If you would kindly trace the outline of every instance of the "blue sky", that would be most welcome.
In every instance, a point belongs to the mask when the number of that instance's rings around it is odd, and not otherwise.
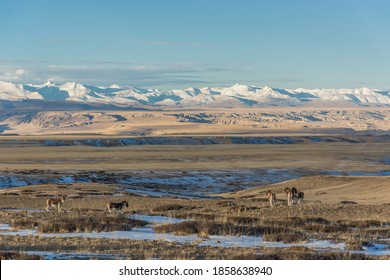
[[[229,86],[236,83],[285,88],[355,88],[364,87],[390,89],[390,1],[382,0],[294,0],[192,0],[115,0],[106,1],[72,0],[0,0],[0,80],[6,81],[38,84],[50,80],[59,83],[70,81],[106,86],[114,83],[149,88],[174,89],[207,86]]]

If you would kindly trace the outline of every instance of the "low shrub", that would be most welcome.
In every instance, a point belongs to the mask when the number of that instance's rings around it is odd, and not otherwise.
[[[23,217],[21,218],[17,218],[12,220],[11,222],[11,226],[16,229],[35,229],[39,224],[38,222],[30,218]]]
[[[169,205],[164,205],[156,207],[153,209],[151,210],[154,212],[164,212],[178,210],[180,210],[185,207],[184,206],[177,204],[167,204]]]
[[[340,201],[340,204],[359,204],[357,202],[353,201]]]
[[[363,246],[361,242],[356,240],[350,240],[346,242],[346,244],[345,249],[348,250],[362,250],[363,248]]]
[[[244,235],[249,236],[260,236],[264,234],[271,234],[285,232],[285,228],[277,227],[245,226],[235,225],[231,223],[219,223],[205,220],[203,221],[185,221],[180,223],[174,224],[161,225],[154,227],[155,232],[160,233],[172,233],[178,235],[186,235],[197,234],[201,236],[217,235],[228,236],[240,236]]]
[[[105,231],[126,231],[136,227],[145,226],[147,222],[133,219],[129,219],[121,216],[115,217],[103,216],[99,217],[89,216],[80,216],[82,217],[70,218],[59,219],[52,221],[44,221],[39,223],[38,230],[44,233],[71,232],[90,232],[94,231],[98,232]]]
[[[128,218],[121,216],[111,217],[113,216],[84,216],[78,215],[73,217],[63,216],[59,216],[49,219],[35,219],[31,217],[25,217],[12,220],[11,224],[14,228],[21,229],[38,229],[39,232],[46,233],[54,233],[77,232],[88,232],[97,231],[95,232],[106,231],[129,230],[135,227],[145,226],[147,222]]]
[[[194,221],[186,221],[175,224],[169,224],[161,225],[154,227],[154,231],[157,233],[172,233],[178,235],[190,235],[198,233],[198,222]]]
[[[278,233],[270,234],[268,233],[263,235],[263,240],[269,242],[274,242],[293,243],[300,243],[308,240],[307,236],[303,233],[299,232],[286,232],[282,233]]]
[[[35,255],[31,255],[18,252],[6,252],[0,251],[0,260],[41,260],[42,258],[41,256]]]

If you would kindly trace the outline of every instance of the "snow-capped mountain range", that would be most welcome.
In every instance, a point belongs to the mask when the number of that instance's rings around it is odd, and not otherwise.
[[[366,88],[350,89],[281,89],[266,87],[260,87],[237,84],[230,87],[213,87],[189,88],[182,90],[143,89],[129,86],[112,85],[108,87],[103,87],[88,85],[84,85],[74,82],[70,82],[60,85],[49,82],[41,85],[23,84],[17,84],[0,81],[0,101],[43,101],[62,102],[66,101],[87,104],[99,104],[119,106],[143,106],[176,107],[184,108],[191,107],[209,107],[213,108],[236,107],[299,106],[390,106],[390,91]]]

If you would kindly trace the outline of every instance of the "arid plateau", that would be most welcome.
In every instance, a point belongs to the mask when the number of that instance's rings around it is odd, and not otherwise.
[[[361,107],[331,108],[299,107],[204,109],[197,108],[187,109],[173,108],[155,109],[146,107],[141,109],[81,110],[1,109],[0,115],[0,259],[390,259],[390,109],[386,107]],[[303,200],[294,199],[289,207],[285,188],[304,193]],[[107,203],[125,201],[129,204],[120,211],[107,211]],[[60,199],[61,195],[65,198],[60,204],[60,209],[47,207],[47,199]],[[272,205],[266,196],[269,189],[277,197]]]

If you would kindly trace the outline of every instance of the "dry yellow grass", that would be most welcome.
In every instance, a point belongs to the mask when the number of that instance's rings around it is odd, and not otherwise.
[[[390,204],[390,176],[371,176],[367,177],[337,176],[309,176],[262,187],[245,190],[233,193],[223,194],[221,196],[226,198],[261,197],[265,197],[265,192],[269,189],[276,193],[278,199],[285,199],[286,195],[282,192],[286,187],[290,188],[294,187],[305,193],[305,202],[335,203],[350,202],[355,202],[359,204],[372,205]]]
[[[4,223],[13,223],[30,228],[36,222],[71,222],[86,219],[115,216],[104,212],[107,201],[129,201],[129,207],[124,213],[138,213],[195,219],[199,236],[206,239],[209,234],[253,234],[257,235],[266,233],[266,239],[298,243],[307,238],[315,238],[344,242],[348,241],[349,246],[360,246],[365,243],[389,237],[390,208],[376,197],[372,197],[368,203],[344,204],[329,194],[315,195],[317,191],[322,191],[326,183],[330,189],[338,189],[344,195],[348,195],[349,185],[376,182],[378,191],[387,189],[384,181],[389,178],[368,178],[373,181],[364,181],[365,178],[327,177],[322,185],[318,184],[320,177],[308,177],[268,186],[262,189],[254,189],[221,196],[232,197],[225,200],[180,199],[164,197],[137,196],[125,193],[113,186],[102,184],[87,184],[45,185],[14,188],[0,191],[0,220]],[[0,236],[0,251],[9,250],[23,251],[28,250],[91,253],[106,253],[123,254],[126,258],[137,259],[153,258],[170,259],[257,259],[260,255],[267,259],[350,259],[373,258],[369,256],[339,253],[320,252],[309,249],[295,249],[226,248],[199,247],[195,244],[184,244],[177,250],[177,244],[164,241],[144,241],[79,238],[43,238],[35,236]],[[287,184],[291,186],[298,186],[307,193],[305,204],[287,207],[284,199],[278,199],[275,208],[270,208],[267,201],[260,193],[271,187],[276,191],[280,190]],[[50,196],[55,196],[66,193],[68,197],[62,208],[64,212],[44,213],[45,199]],[[365,192],[356,187],[355,200]],[[187,229],[174,231],[182,234],[188,234]],[[316,200],[320,195],[324,202]],[[43,212],[30,211],[35,209]]]
[[[216,225],[226,234],[251,233],[253,228],[262,233],[267,232],[269,240],[297,240],[314,238],[348,242],[349,246],[357,248],[365,242],[371,242],[389,237],[390,198],[389,177],[306,176],[301,178],[238,192],[216,195],[223,198],[207,200],[164,197],[141,196],[128,193],[114,185],[103,183],[46,184],[35,186],[20,187],[0,190],[0,219],[2,223],[10,223],[19,219],[36,220],[60,220],[69,221],[68,217],[76,217],[83,221],[84,216],[105,216],[106,202],[127,200],[130,206],[124,212],[167,216],[196,219],[198,226],[198,234],[205,238],[213,232],[210,228]],[[46,169],[48,174],[65,174],[69,171],[110,170],[110,175],[123,174],[129,170],[151,171],[156,170],[231,170],[235,172],[250,169],[297,169],[307,171],[346,171],[377,172],[388,170],[388,158],[390,147],[388,143],[349,144],[345,143],[309,143],[289,145],[216,145],[194,146],[139,146],[117,147],[45,147],[20,143],[17,147],[0,147],[0,171],[7,175],[20,174],[24,176],[44,175]],[[254,259],[258,258],[289,259],[334,258],[339,259],[368,258],[344,253],[317,252],[311,249],[293,248],[288,249],[230,248],[201,248],[195,244],[186,244],[179,247],[174,243],[159,241],[106,240],[79,238],[41,238],[37,236],[0,236],[0,251],[11,250],[19,251],[34,250],[70,252],[69,251],[125,254],[126,258],[142,259],[147,258],[220,259]],[[283,188],[294,187],[305,192],[305,204],[287,207]],[[68,194],[62,213],[53,212],[49,213],[43,212],[47,197]],[[277,194],[276,207],[270,208],[264,193],[269,189]]]

